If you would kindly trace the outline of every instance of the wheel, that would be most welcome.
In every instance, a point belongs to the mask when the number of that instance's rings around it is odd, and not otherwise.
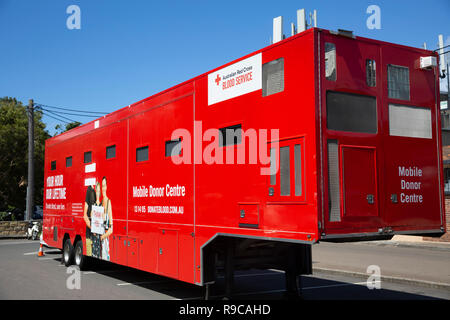
[[[86,268],[87,264],[87,260],[88,258],[84,255],[83,254],[83,245],[82,240],[78,240],[75,245],[74,252],[74,257],[75,265],[79,267],[81,269],[79,270],[84,270]]]
[[[67,238],[64,243],[62,256],[63,262],[66,265],[64,266],[68,266],[72,265],[74,252],[72,244],[69,238]]]
[[[32,235],[32,240],[37,240],[38,236],[38,232],[35,230],[33,230]]]

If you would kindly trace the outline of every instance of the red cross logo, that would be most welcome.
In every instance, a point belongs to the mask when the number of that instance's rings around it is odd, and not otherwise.
[[[217,78],[213,81],[215,81],[218,87],[220,80],[221,82],[221,79],[219,75],[220,74],[217,74]]]

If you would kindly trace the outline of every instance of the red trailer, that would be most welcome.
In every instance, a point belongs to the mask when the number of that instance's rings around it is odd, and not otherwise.
[[[45,193],[43,239],[49,246],[62,248],[64,263],[83,265],[86,255],[203,286],[214,282],[218,270],[225,271],[227,293],[231,290],[234,270],[253,268],[273,268],[285,270],[288,290],[296,290],[297,275],[311,273],[311,245],[320,241],[352,241],[390,238],[395,234],[441,234],[445,229],[440,123],[438,55],[434,52],[354,36],[349,32],[312,28],[93,121],[47,140],[45,156]]]

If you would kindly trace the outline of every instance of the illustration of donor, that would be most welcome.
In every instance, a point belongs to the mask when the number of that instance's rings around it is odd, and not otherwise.
[[[110,261],[110,253],[109,238],[113,231],[113,225],[111,201],[107,195],[107,181],[106,177],[103,177],[101,187],[99,182],[97,180],[96,184],[87,188],[84,210],[84,218],[86,225],[86,255]]]

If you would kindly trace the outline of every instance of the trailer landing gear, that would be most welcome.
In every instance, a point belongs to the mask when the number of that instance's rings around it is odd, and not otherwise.
[[[286,291],[283,296],[288,299],[301,299],[301,275],[312,274],[311,244],[281,242],[280,241],[240,238],[229,236],[222,236],[217,238],[206,247],[203,252],[203,277],[205,286],[204,293],[205,301],[211,298],[211,293],[212,285],[217,283],[217,274],[219,271],[223,274],[224,286],[223,299],[228,300],[232,298],[234,289],[234,275],[236,270],[249,270],[253,269],[266,270],[274,269],[285,271],[285,285]]]
[[[290,300],[298,300],[302,298],[301,295],[301,275],[296,275],[295,273],[289,272],[285,272],[285,278],[286,290],[284,294],[284,298]]]

